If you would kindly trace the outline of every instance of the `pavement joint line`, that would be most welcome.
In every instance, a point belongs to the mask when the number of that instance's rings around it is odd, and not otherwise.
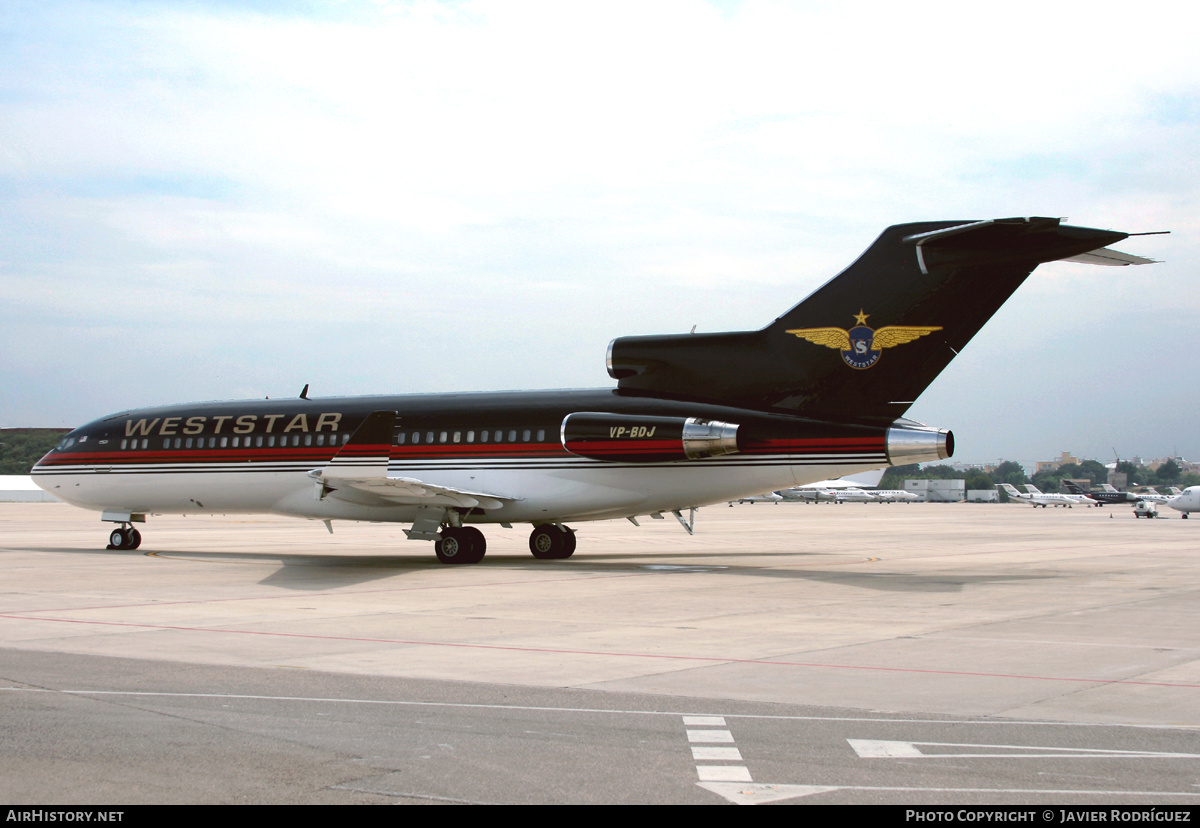
[[[554,648],[548,648],[347,636],[339,636],[224,628],[214,628],[46,617],[0,613],[0,619],[30,621],[216,634],[247,635],[315,640],[349,641],[409,646],[419,646],[596,657],[653,659],[727,665],[751,664],[765,666],[844,670],[1037,681],[1046,681],[1096,685],[1135,686],[1188,689],[1200,688],[1200,684],[1114,679],[1045,676],[868,665],[857,665],[712,656],[600,651]]]

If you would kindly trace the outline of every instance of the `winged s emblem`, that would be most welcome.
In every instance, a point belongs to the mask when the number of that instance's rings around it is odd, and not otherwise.
[[[933,332],[942,330],[942,326],[887,326],[874,330],[865,324],[868,315],[861,310],[855,317],[857,325],[849,330],[833,327],[791,329],[786,332],[815,344],[840,351],[843,359],[851,368],[862,370],[872,367],[878,360],[883,349],[903,345]]]

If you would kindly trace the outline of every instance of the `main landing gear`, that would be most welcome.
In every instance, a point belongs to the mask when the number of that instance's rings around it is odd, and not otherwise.
[[[435,552],[439,562],[447,564],[473,564],[481,561],[486,551],[486,538],[480,530],[472,526],[463,527],[446,527],[439,533],[441,539],[435,542]]]
[[[530,535],[529,546],[532,553],[537,559],[565,559],[570,557],[576,549],[576,538],[574,532],[568,528],[554,524],[544,524],[535,527]]]
[[[112,550],[135,550],[140,546],[142,538],[139,531],[131,526],[126,525],[115,529],[111,532],[107,549]]]
[[[435,543],[435,553],[439,562],[446,564],[473,564],[482,561],[486,551],[486,538],[480,530],[472,526],[457,527],[446,526],[438,534],[439,539]],[[565,559],[571,557],[576,548],[576,537],[573,530],[556,524],[543,524],[535,527],[530,535],[529,548],[536,558],[544,560]]]

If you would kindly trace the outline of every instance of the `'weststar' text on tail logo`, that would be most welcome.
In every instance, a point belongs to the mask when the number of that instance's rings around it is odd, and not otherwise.
[[[855,369],[866,369],[872,367],[878,360],[883,349],[905,344],[934,331],[942,330],[942,326],[887,326],[874,330],[865,324],[868,315],[861,310],[855,316],[857,325],[848,331],[837,327],[791,329],[786,332],[815,344],[839,350],[845,363]]]

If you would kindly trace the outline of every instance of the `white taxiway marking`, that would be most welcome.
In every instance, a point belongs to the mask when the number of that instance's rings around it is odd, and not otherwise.
[[[688,741],[692,743],[727,743],[732,744],[734,741],[732,734],[729,730],[693,730],[689,729],[687,732]]]
[[[846,739],[850,745],[861,758],[1101,758],[1200,758],[1200,754],[1157,752],[1129,750],[1115,750],[1017,745],[892,741]],[[936,749],[934,752],[923,752],[920,747]],[[992,752],[977,752],[981,749]]]
[[[743,762],[740,752],[733,744],[734,740],[730,730],[716,728],[725,726],[724,717],[700,716],[683,716],[684,726],[688,725],[715,729],[687,729],[686,733],[691,747],[693,760],[707,762]],[[744,765],[723,764],[719,765],[697,764],[696,768],[699,786],[708,787],[705,783],[752,783],[748,768]],[[713,790],[723,796],[727,795],[719,790]],[[713,745],[731,745],[728,747],[718,747]]]

